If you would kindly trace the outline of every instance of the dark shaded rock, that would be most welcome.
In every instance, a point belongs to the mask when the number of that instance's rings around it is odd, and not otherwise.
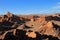
[[[13,34],[12,32],[8,32],[5,36],[6,37],[2,40],[17,40],[17,39]]]
[[[21,40],[25,40],[25,35],[26,31],[20,30],[17,29],[16,32],[16,36]]]
[[[60,18],[56,16],[47,16],[46,19],[46,21],[52,21],[50,20],[60,21]]]
[[[60,31],[60,26],[56,24],[53,23],[53,25],[55,29],[59,29]]]
[[[4,22],[0,22],[0,25],[11,26],[15,24],[8,21],[2,21]]]

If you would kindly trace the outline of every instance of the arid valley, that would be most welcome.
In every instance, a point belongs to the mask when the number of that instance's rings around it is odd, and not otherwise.
[[[16,15],[9,12],[4,15],[0,15],[0,40],[60,40],[60,14],[55,13],[57,14],[43,15]]]

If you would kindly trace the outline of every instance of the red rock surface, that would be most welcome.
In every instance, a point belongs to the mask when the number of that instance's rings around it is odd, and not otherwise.
[[[3,40],[59,40],[60,38],[60,23],[59,25],[60,21],[60,14],[56,14],[45,16],[47,15],[31,15],[21,16],[15,15],[9,12],[8,13],[2,16],[0,16],[0,39]]]
[[[32,38],[36,38],[36,33],[34,32],[27,32],[26,34],[27,36]]]

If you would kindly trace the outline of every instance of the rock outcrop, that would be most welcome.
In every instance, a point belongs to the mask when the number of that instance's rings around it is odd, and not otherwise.
[[[60,14],[58,14],[57,15],[55,14],[55,15],[42,16],[41,14],[39,17],[38,15],[26,16],[26,17],[24,16],[24,17],[22,16],[15,15],[9,12],[7,14],[0,16],[0,40],[60,40],[60,24],[58,25],[58,22],[60,22]],[[59,21],[57,22],[57,21]]]

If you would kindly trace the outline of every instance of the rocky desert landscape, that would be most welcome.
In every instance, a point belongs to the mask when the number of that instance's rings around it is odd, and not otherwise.
[[[0,15],[0,40],[60,40],[60,14],[56,13],[57,14],[43,15],[16,15],[9,12],[4,15]]]

